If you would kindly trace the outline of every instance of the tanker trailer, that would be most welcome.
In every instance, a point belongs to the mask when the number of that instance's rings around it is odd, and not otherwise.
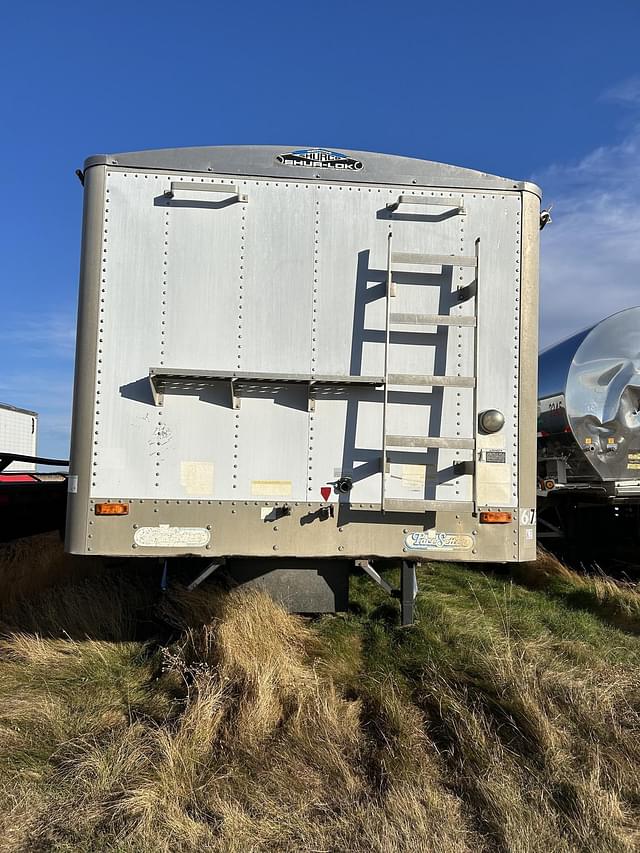
[[[638,535],[638,508],[640,504],[640,306],[619,312],[543,351],[539,358],[538,428],[538,490],[539,538],[590,541],[603,541],[614,534],[616,538]]]

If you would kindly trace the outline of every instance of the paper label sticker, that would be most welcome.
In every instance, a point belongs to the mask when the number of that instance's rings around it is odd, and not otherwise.
[[[501,430],[500,432],[492,434],[478,436],[478,449],[492,448],[503,449],[506,445],[505,433]]]
[[[353,477],[353,470],[349,468],[337,467],[333,469],[333,475],[335,479],[345,476]]]
[[[134,543],[142,547],[204,547],[209,543],[211,536],[210,531],[204,528],[177,527],[168,525],[160,525],[156,527],[139,527],[134,534]]]
[[[455,551],[462,551],[471,550],[473,543],[473,539],[470,535],[462,534],[451,534],[434,530],[416,532],[408,534],[405,538],[405,547],[409,550]]]
[[[69,475],[67,482],[67,489],[68,493],[73,494],[77,493],[78,489],[78,475]]]
[[[292,492],[292,482],[288,480],[253,480],[251,483],[251,494],[254,496],[281,496],[283,497],[290,496]]]
[[[482,506],[508,506],[512,499],[511,490],[512,468],[511,464],[503,464],[492,462],[481,461],[476,464],[477,490],[477,501]]]
[[[426,471],[426,465],[414,465],[408,464],[402,466],[402,485],[406,490],[421,492],[424,490]]]
[[[213,492],[214,467],[212,463],[200,461],[182,461],[180,464],[180,478],[182,487],[188,495],[199,496],[210,496]]]

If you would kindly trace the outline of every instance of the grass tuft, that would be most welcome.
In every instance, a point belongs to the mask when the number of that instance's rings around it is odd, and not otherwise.
[[[257,591],[222,591],[210,584],[191,592],[177,586],[162,597],[153,574],[141,560],[133,566],[99,568],[91,578],[74,577],[36,597],[4,602],[0,647],[0,851],[159,853],[218,852],[473,853],[477,851],[635,851],[640,845],[640,649],[637,588],[602,577],[581,577],[543,555],[538,563],[503,571],[433,563],[420,567],[416,625],[400,629],[394,604],[364,576],[351,578],[356,607],[349,614],[312,620],[290,615]]]

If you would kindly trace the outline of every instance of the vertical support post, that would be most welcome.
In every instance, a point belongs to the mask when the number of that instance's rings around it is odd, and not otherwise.
[[[478,483],[477,478],[479,454],[479,429],[478,384],[480,372],[479,365],[479,312],[480,272],[480,237],[475,242],[476,275],[475,288],[475,313],[476,321],[474,329],[474,375],[475,379],[473,389],[473,434],[474,438],[473,461],[472,487],[473,515],[476,516],[478,512]]]
[[[412,625],[414,621],[414,604],[418,589],[417,585],[416,570],[416,563],[403,560],[401,570],[401,583],[400,592],[401,614],[401,626],[407,626]]]

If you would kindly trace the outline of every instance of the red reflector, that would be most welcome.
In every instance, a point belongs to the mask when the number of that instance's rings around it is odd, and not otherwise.
[[[511,523],[512,519],[512,515],[510,512],[492,511],[485,511],[480,513],[480,523],[491,523],[498,524]]]
[[[37,482],[34,477],[27,474],[0,474],[0,483],[16,483]]]
[[[323,501],[327,502],[331,494],[331,487],[327,486],[323,486],[320,490]]]
[[[99,503],[95,505],[95,515],[127,515],[129,511],[129,507],[128,504],[122,503]]]

